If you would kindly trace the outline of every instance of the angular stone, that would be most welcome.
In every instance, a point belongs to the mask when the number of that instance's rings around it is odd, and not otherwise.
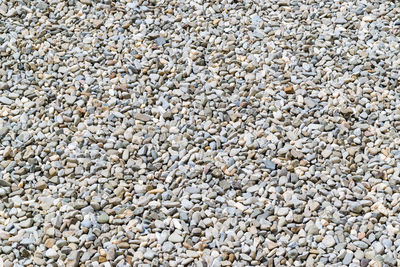
[[[141,121],[146,122],[150,121],[151,119],[152,121],[152,117],[146,114],[136,113],[134,113],[134,118]]]
[[[0,179],[0,186],[5,187],[9,187],[12,185],[10,183],[2,179]]]
[[[74,104],[75,100],[76,100],[76,96],[70,95],[65,95],[64,97],[67,104],[71,104],[70,105]]]
[[[4,136],[9,132],[10,128],[6,126],[0,126],[0,137],[3,137]]]
[[[94,28],[99,28],[103,25],[103,21],[101,20],[95,19],[97,20],[93,20],[92,24]]]
[[[33,224],[33,219],[29,218],[25,220],[20,223],[20,226],[23,228],[28,228],[32,226]]]
[[[183,239],[182,235],[178,234],[175,232],[171,234],[168,238],[169,241],[175,243],[179,243],[183,242],[184,238]]]
[[[47,183],[43,181],[38,181],[35,186],[35,189],[39,190],[43,190],[47,188]]]
[[[264,162],[266,168],[271,170],[275,170],[276,168],[276,164],[270,160],[265,159]]]
[[[322,241],[323,244],[328,248],[333,247],[336,243],[336,242],[333,236],[329,235],[327,235],[327,237],[326,235]]]

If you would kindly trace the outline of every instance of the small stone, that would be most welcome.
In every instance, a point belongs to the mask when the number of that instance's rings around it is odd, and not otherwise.
[[[175,232],[171,234],[168,238],[168,240],[174,243],[179,243],[183,242],[184,238],[179,234],[178,234]]]
[[[187,250],[186,253],[187,256],[193,258],[198,258],[200,256],[199,253],[199,252],[191,250]]]
[[[308,98],[304,98],[304,101],[307,106],[312,109],[313,108],[318,104],[312,99],[307,97]]]
[[[288,252],[288,257],[292,259],[295,259],[298,255],[298,251],[295,249],[293,249]]]
[[[43,244],[47,247],[45,248],[52,248],[55,244],[56,240],[52,238],[48,238],[45,242],[45,244]]]
[[[9,88],[8,84],[5,82],[0,82],[0,90],[8,90]]]
[[[280,216],[286,216],[289,212],[289,208],[279,208],[277,211],[277,215]]]
[[[358,247],[362,249],[365,249],[369,247],[365,242],[361,241],[355,241],[353,244]]]
[[[4,254],[8,254],[12,251],[12,247],[10,246],[3,246],[1,249]]]
[[[46,182],[42,181],[38,181],[35,186],[35,189],[39,190],[43,190],[47,188],[47,186]]]
[[[36,257],[37,256],[33,257],[33,262],[38,265],[41,266],[46,264],[46,260],[42,258]]]
[[[397,264],[397,262],[395,258],[389,255],[384,255],[383,258],[384,262],[390,265],[391,266],[396,266]]]
[[[182,207],[183,207],[187,210],[191,210],[194,205],[192,202],[186,199],[184,199],[180,202],[182,203]]]
[[[336,243],[336,242],[333,236],[329,235],[328,235],[324,237],[322,241],[323,244],[328,248],[333,247]]]
[[[64,74],[68,72],[68,68],[64,66],[62,66],[58,68],[58,72],[63,73],[64,73]]]
[[[364,258],[364,253],[361,249],[357,249],[355,253],[354,252],[354,257],[359,260],[362,260],[360,259]]]
[[[375,17],[374,17],[370,15],[367,15],[363,17],[362,20],[362,21],[367,22],[371,22],[375,20]]]
[[[67,104],[71,104],[70,105],[74,104],[75,100],[76,100],[76,96],[70,95],[65,95],[64,97]]]
[[[360,267],[365,267],[369,266],[370,259],[367,259],[365,258],[361,260],[360,263]]]
[[[353,259],[353,253],[351,252],[347,252],[342,262],[344,265],[347,265],[351,263]]]
[[[95,29],[96,27],[96,29],[101,27],[103,25],[103,21],[101,20],[95,19],[97,20],[93,20],[92,24]]]
[[[369,251],[365,251],[364,255],[366,259],[371,259],[375,258],[376,253],[375,252],[374,250],[367,250]]]
[[[154,40],[157,45],[159,46],[163,46],[166,42],[164,38],[163,37],[159,37]]]
[[[33,221],[30,217],[29,219],[27,219],[21,222],[20,225],[22,228],[28,228],[32,226],[33,225]]]
[[[25,238],[21,240],[20,243],[21,244],[26,246],[30,245],[34,243],[34,240],[30,238]]]
[[[362,206],[360,202],[354,201],[355,202],[350,202],[349,205],[350,211],[354,212],[355,213],[361,213],[363,207]]]
[[[61,248],[68,245],[68,242],[67,241],[63,239],[60,239],[56,241],[56,246],[59,248]]]
[[[79,263],[79,260],[81,256],[83,253],[81,250],[74,250],[70,252],[67,258],[66,265],[66,267],[77,267]]]
[[[9,233],[5,231],[0,231],[0,239],[4,240],[8,240],[10,237],[10,233]]]
[[[109,219],[109,215],[104,212],[101,212],[97,217],[97,222],[101,224],[108,223]]]
[[[391,248],[393,244],[393,242],[389,239],[385,238],[387,239],[383,239],[382,242],[383,246],[387,249],[391,249]]]
[[[164,119],[168,120],[173,118],[173,114],[170,112],[168,111],[164,113],[163,116]]]
[[[116,252],[115,248],[111,247],[112,248],[107,249],[106,258],[108,261],[112,261],[114,260],[116,256]]]
[[[150,260],[150,261],[154,259],[153,258],[157,255],[156,254],[153,250],[148,249],[144,254],[144,258]]]
[[[152,120],[151,116],[144,114],[138,113],[134,113],[134,118],[141,121],[145,122],[149,122],[148,121]]]
[[[153,189],[149,191],[149,194],[154,194],[163,193],[165,190],[162,188],[156,188],[158,189]]]
[[[290,4],[290,0],[279,0],[278,3],[279,6],[289,6]]]
[[[315,235],[319,234],[319,230],[317,226],[314,224],[312,224],[308,229],[307,233],[310,235]]]
[[[86,201],[85,201],[81,199],[76,200],[73,204],[73,207],[78,210],[79,210],[89,205],[88,204]]]
[[[6,135],[9,131],[10,130],[9,127],[5,126],[0,126],[0,137],[2,137]]]
[[[266,168],[271,170],[275,170],[276,168],[276,164],[273,162],[269,160],[266,160],[265,158],[264,163]]]
[[[10,183],[2,179],[0,179],[0,186],[5,187],[9,187],[12,185]]]
[[[10,105],[15,101],[13,101],[10,99],[4,96],[0,96],[0,103],[6,105]]]
[[[162,246],[162,251],[166,253],[168,253],[172,251],[174,247],[174,244],[168,241],[166,242],[164,242]]]
[[[346,19],[342,17],[338,17],[335,22],[337,24],[343,24],[347,23],[347,20]]]
[[[49,248],[51,249],[49,249],[45,252],[45,256],[52,259],[57,259],[59,256],[55,249]]]
[[[288,94],[294,94],[295,92],[293,88],[293,86],[289,86],[289,87],[284,88],[284,92]]]
[[[93,224],[90,220],[85,219],[81,222],[81,226],[86,228],[90,228],[94,225]],[[108,222],[108,219],[107,220]]]
[[[324,158],[329,158],[332,153],[332,151],[327,149],[325,150],[323,150],[321,154]]]
[[[278,246],[279,245],[274,242],[267,239],[266,240],[267,247],[270,251],[271,250],[278,247]]]

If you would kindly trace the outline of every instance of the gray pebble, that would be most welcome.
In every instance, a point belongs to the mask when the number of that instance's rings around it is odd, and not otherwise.
[[[351,252],[347,252],[342,262],[344,265],[348,265],[352,262],[353,258],[353,253]]]

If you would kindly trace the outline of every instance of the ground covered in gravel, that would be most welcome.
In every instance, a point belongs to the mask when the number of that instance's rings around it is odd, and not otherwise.
[[[400,36],[400,3],[396,1],[294,1],[284,0],[262,1],[223,0],[113,1],[68,0],[34,1],[0,1],[0,265],[11,266],[352,266],[396,266],[400,265],[399,168],[400,95],[399,90]]]

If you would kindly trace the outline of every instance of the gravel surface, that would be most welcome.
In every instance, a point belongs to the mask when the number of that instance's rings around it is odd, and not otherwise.
[[[0,266],[7,266],[231,266],[400,266],[400,148],[400,92],[400,5],[398,1],[231,0],[211,1],[199,0],[99,1],[83,0],[19,1],[0,1]]]

